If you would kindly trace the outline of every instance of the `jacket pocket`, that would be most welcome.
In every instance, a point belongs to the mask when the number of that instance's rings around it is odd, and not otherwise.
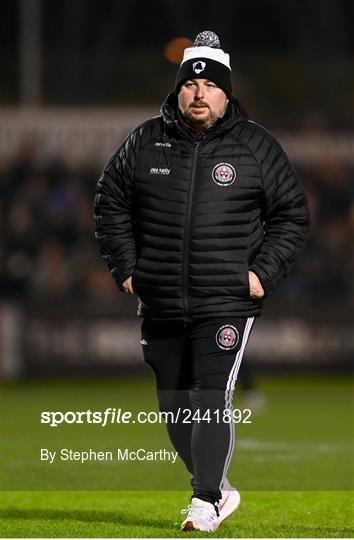
[[[136,264],[135,268],[132,275],[132,285],[134,293],[140,298],[141,290],[141,282],[143,278],[142,277],[138,267],[139,267],[139,263],[140,259],[139,259]]]
[[[137,266],[136,266],[132,274],[132,279],[131,281],[133,290],[135,294],[138,294],[137,289],[136,276]]]
[[[246,298],[250,298],[250,289],[248,273],[249,271],[249,267],[247,263],[245,263],[242,269],[242,282],[244,286],[244,295]]]

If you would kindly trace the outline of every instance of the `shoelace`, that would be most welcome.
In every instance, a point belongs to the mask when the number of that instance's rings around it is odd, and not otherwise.
[[[209,509],[202,506],[192,506],[190,503],[187,508],[181,510],[181,514],[191,513],[190,514],[191,519],[200,520],[198,519],[204,520],[211,524],[214,523],[217,518],[217,513],[213,514]]]
[[[185,514],[188,513],[191,508],[191,504],[189,504],[187,508],[181,510],[180,512],[181,514]]]

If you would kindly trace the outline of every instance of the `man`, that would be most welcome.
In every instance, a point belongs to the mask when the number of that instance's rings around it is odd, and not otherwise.
[[[305,196],[298,178],[281,147],[267,130],[251,121],[232,92],[229,55],[221,49],[218,37],[208,30],[198,35],[192,47],[186,49],[177,75],[175,89],[167,98],[161,109],[161,116],[147,120],[131,133],[106,166],[98,183],[95,203],[96,231],[102,254],[120,290],[139,296],[138,314],[142,317],[142,343],[145,361],[154,369],[160,410],[174,412],[176,419],[179,411],[198,412],[205,421],[184,422],[185,417],[166,424],[170,439],[192,476],[193,495],[181,530],[215,531],[223,520],[238,507],[241,498],[226,478],[234,447],[234,422],[230,422],[234,385],[254,319],[260,315],[263,298],[269,295],[288,273],[304,246],[308,228],[308,213]]]

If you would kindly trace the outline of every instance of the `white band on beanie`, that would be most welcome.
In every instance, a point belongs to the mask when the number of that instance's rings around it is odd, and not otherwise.
[[[192,59],[197,58],[208,58],[220,63],[227,67],[231,72],[230,61],[230,56],[221,49],[213,48],[205,46],[195,47],[190,47],[185,49],[183,59],[181,65],[185,62]]]

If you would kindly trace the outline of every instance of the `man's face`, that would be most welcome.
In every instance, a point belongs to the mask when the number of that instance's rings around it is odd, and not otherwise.
[[[227,96],[222,89],[217,86],[214,82],[206,79],[192,79],[186,81],[181,87],[178,97],[178,106],[183,116],[189,125],[197,131],[203,132],[210,128],[216,121],[224,115],[228,102]]]

